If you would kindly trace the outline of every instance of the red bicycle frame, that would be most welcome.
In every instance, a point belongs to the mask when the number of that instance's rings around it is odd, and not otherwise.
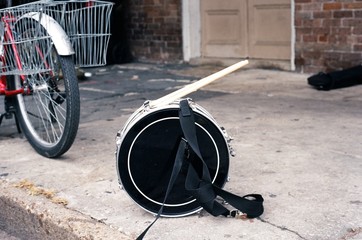
[[[12,43],[11,46],[14,53],[14,55],[17,67],[20,70],[22,70],[22,66],[18,51],[14,42],[14,37],[11,28],[10,24],[16,20],[12,16],[6,15],[1,18],[1,21],[4,25],[4,41],[6,42],[10,41]],[[0,80],[0,95],[11,96],[24,93],[24,88],[18,89],[8,89],[7,86],[7,80],[6,75],[1,75]],[[3,66],[7,65],[6,64],[6,60],[5,58],[7,49],[3,45],[3,54],[0,58],[0,63]],[[21,77],[22,81],[24,81],[25,77],[23,74]]]

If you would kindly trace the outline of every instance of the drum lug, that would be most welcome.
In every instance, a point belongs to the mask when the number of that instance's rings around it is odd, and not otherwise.
[[[224,127],[220,127],[220,128],[222,131],[226,141],[227,141],[227,143],[229,150],[229,154],[233,157],[237,156],[236,155],[236,154],[235,150],[231,147],[230,143],[233,139],[226,131]]]
[[[149,111],[151,107],[150,104],[150,100],[146,100],[143,104],[143,110],[144,112]]]
[[[224,127],[220,127],[224,135],[227,142],[229,143],[234,139],[229,135],[227,134],[229,133],[227,133],[225,128]]]
[[[188,100],[189,105],[193,105],[196,103],[191,99],[193,98],[186,98],[187,102]]]
[[[122,136],[121,131],[118,131],[116,135],[116,141],[118,141],[121,137]]]
[[[122,135],[121,131],[118,131],[116,135],[116,144],[118,147],[121,143]],[[117,150],[115,154],[117,155]]]
[[[229,152],[232,157],[235,157],[236,155],[236,153],[234,149],[229,145]]]
[[[195,110],[196,109],[197,109],[196,103],[194,102],[192,98],[186,98],[189,104],[189,105],[194,112]]]

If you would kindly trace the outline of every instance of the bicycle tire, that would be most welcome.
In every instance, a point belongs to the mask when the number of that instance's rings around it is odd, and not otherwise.
[[[23,94],[17,94],[15,106],[17,110],[17,115],[22,132],[32,147],[41,155],[50,158],[55,158],[60,156],[69,150],[75,140],[78,130],[80,114],[80,102],[78,81],[72,56],[59,56],[53,44],[51,49],[45,49],[46,55],[40,57],[46,58],[47,64],[51,64],[48,72],[33,73],[26,75],[26,81],[20,81],[20,76],[17,77],[17,84],[23,84],[25,90]],[[21,54],[34,59],[37,61],[36,52],[32,52],[28,49],[36,49],[32,46],[25,45],[20,48]],[[44,34],[47,34],[44,28]]]

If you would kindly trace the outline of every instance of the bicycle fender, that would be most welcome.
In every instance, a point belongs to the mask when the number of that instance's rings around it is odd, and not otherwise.
[[[46,30],[50,36],[54,44],[59,55],[70,55],[75,54],[75,52],[68,36],[64,30],[61,26],[55,19],[50,16],[43,13],[35,12],[30,12],[21,16],[18,20],[18,21],[24,18],[28,18],[33,19],[41,24]]]

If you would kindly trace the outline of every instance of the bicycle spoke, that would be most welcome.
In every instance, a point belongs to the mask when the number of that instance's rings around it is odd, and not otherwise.
[[[37,105],[38,111],[41,116],[42,122],[41,120],[43,127],[43,132],[45,132],[48,140],[49,140],[52,142],[54,141],[50,136],[49,130],[49,126],[50,127],[53,133],[53,138],[54,140],[54,135],[56,135],[56,131],[51,121],[46,120],[45,122],[44,119],[48,119],[49,118],[42,116],[44,115],[42,114],[47,112],[47,108],[46,104],[44,104],[42,100],[40,95],[38,94],[37,93],[38,101],[41,105],[40,107],[37,103]]]
[[[65,122],[65,115],[61,112],[63,111],[64,113],[65,109],[60,106],[61,105],[56,104],[50,96],[49,94],[42,92],[41,93],[41,94],[46,97],[42,98],[39,93],[38,95],[38,101],[41,105],[42,110],[38,109],[39,113],[44,112],[47,116],[42,119],[46,118],[49,125],[49,127],[48,128],[45,122],[43,123],[45,131],[49,131],[50,126],[53,133],[53,137],[57,139],[60,138],[57,136],[58,132],[62,132],[64,128],[63,124],[60,121],[60,116]],[[50,111],[52,110],[48,108],[50,104],[54,111]],[[47,105],[45,102],[47,99],[49,102]],[[54,119],[57,121],[52,121],[52,119]]]

